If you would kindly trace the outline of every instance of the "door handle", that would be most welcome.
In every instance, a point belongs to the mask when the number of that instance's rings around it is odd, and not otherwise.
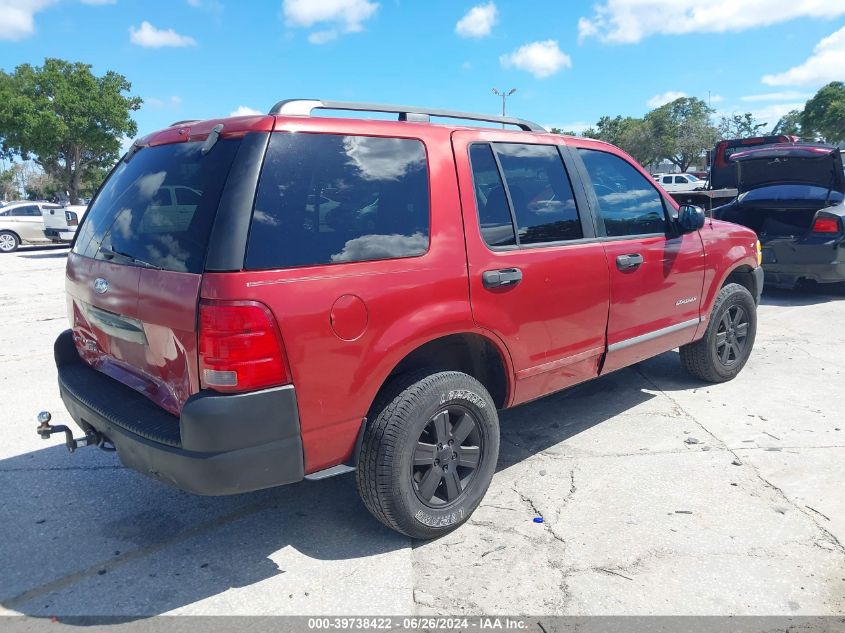
[[[507,269],[491,270],[483,272],[482,277],[482,282],[485,288],[493,288],[511,286],[516,285],[522,281],[523,275],[521,270],[517,268],[509,268]]]
[[[631,253],[633,254],[620,255],[616,257],[616,265],[619,270],[632,270],[637,268],[645,261],[640,253]]]

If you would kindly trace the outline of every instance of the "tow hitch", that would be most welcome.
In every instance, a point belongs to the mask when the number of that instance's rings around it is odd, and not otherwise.
[[[105,438],[95,431],[91,431],[81,438],[74,438],[71,430],[66,425],[50,425],[52,417],[48,411],[43,411],[38,414],[37,418],[39,425],[36,430],[40,437],[45,440],[49,439],[52,434],[57,433],[65,433],[65,445],[69,452],[73,453],[78,448],[89,446],[97,446],[103,450],[110,451],[115,451],[114,446],[107,442]]]

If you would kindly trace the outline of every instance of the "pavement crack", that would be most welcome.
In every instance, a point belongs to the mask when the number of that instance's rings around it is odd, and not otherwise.
[[[794,501],[779,487],[764,477],[753,463],[746,461],[742,463],[749,468],[763,485],[773,491],[782,501],[796,509],[800,513],[807,517],[835,546],[839,552],[845,554],[845,547],[833,533],[820,523],[815,514],[809,511]],[[635,369],[652,387],[677,406],[679,410],[709,435],[736,459],[741,461],[737,450],[730,448],[723,442],[701,422],[665,391],[637,365]]]

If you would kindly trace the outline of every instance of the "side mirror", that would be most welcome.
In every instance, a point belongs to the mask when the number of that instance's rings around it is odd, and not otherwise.
[[[693,205],[681,205],[678,215],[678,225],[683,233],[689,233],[700,229],[704,226],[705,220],[705,214],[703,208]]]

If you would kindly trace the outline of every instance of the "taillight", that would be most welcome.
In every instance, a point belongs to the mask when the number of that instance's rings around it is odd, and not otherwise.
[[[840,232],[840,224],[838,219],[834,217],[817,217],[814,222],[812,228],[812,232],[817,233],[836,234]]]
[[[71,211],[65,211],[66,222],[68,226],[78,226],[78,217],[76,213]]]
[[[239,392],[260,389],[290,383],[283,343],[273,315],[267,307],[258,302],[244,301],[231,302],[227,301],[202,300],[200,304],[199,325],[199,362],[202,387],[225,392]]]

